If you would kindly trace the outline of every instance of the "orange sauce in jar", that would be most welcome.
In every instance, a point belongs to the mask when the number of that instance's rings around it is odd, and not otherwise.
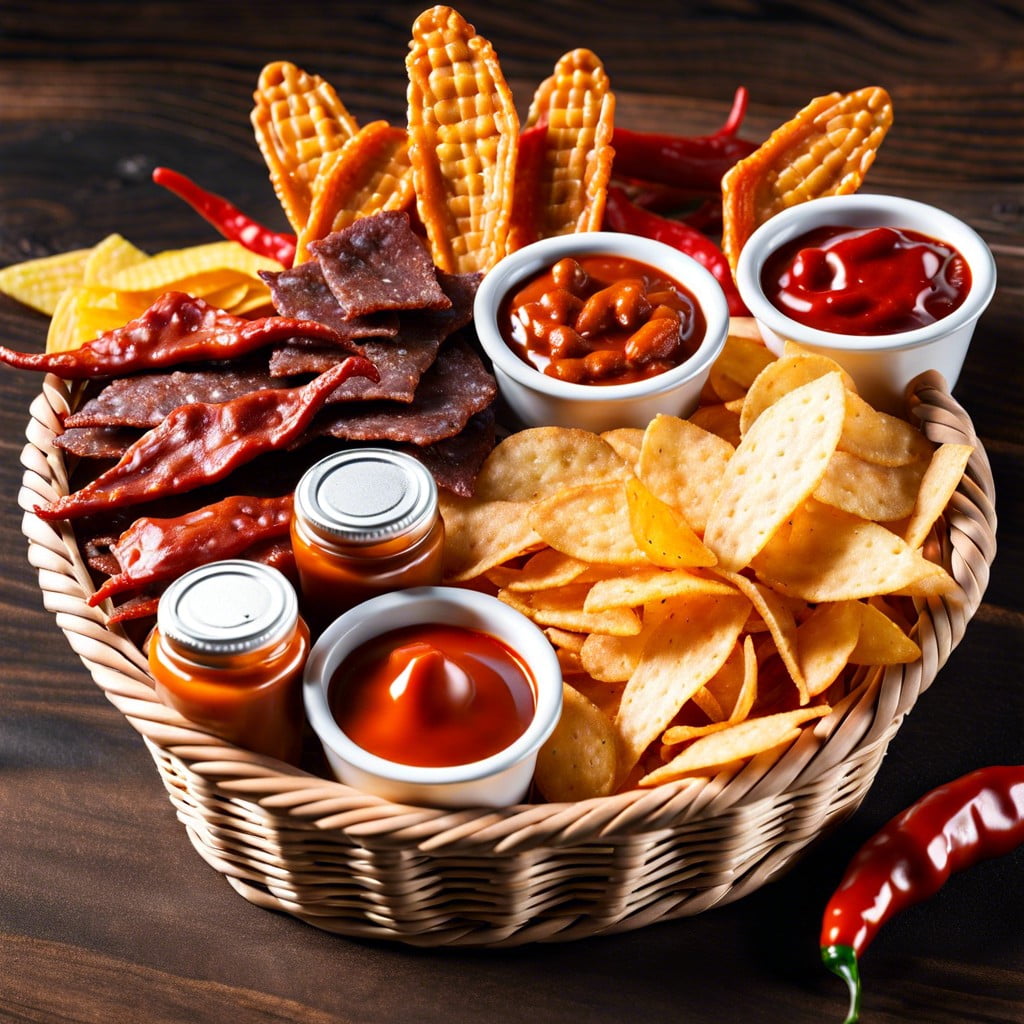
[[[156,627],[148,640],[148,660],[159,698],[192,722],[248,750],[297,764],[301,750],[303,722],[301,679],[310,646],[310,633],[298,610],[295,592],[281,572],[261,564],[242,560],[224,560],[193,569],[171,584],[160,599]]]
[[[364,600],[394,590],[442,583],[444,528],[439,512],[436,483],[427,469],[414,457],[388,449],[358,448],[329,455],[307,471],[296,488],[291,538],[300,584],[302,610],[315,633],[321,631],[340,614]]]

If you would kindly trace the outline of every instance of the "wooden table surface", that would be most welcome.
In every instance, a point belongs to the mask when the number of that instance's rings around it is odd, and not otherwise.
[[[999,266],[999,291],[981,322],[956,394],[971,414],[995,469],[1000,547],[985,600],[964,640],[900,730],[862,807],[783,878],[735,904],[619,936],[502,951],[425,951],[336,937],[247,903],[195,854],[173,812],[142,740],[100,693],[43,606],[21,533],[19,452],[38,377],[0,371],[0,559],[0,1021],[223,1022],[558,1021],[817,1022],[842,1019],[842,986],[818,965],[816,943],[821,910],[854,849],[893,814],[931,787],[985,764],[1024,761],[1024,433],[1020,427],[1024,386],[1024,11],[1019,3],[751,1],[592,4],[556,2],[466,3],[461,10],[495,46],[521,104],[563,51],[585,45],[602,56],[618,96],[620,124],[698,134],[718,126],[739,83],[749,87],[752,105],[742,134],[759,140],[817,94],[880,83],[893,96],[896,121],[869,177],[869,187],[934,202],[965,218],[991,243]],[[404,118],[404,52],[419,5],[407,3],[148,2],[144,4],[6,1],[0,8],[0,264],[92,244],[115,230],[149,251],[214,239],[206,224],[148,180],[153,165],[169,164],[228,196],[257,217],[284,227],[248,122],[252,89],[262,64],[284,57],[327,77],[359,120]],[[938,896],[889,923],[865,958],[865,1021],[1024,1021],[1024,850],[957,876]],[[0,339],[14,348],[42,348],[46,320],[4,298],[0,304]]]

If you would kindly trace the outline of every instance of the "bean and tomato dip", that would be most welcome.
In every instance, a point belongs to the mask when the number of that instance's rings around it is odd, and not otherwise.
[[[522,359],[548,375],[570,382],[603,385],[621,384],[650,378],[674,367],[694,353],[705,336],[706,323],[696,299],[682,285],[649,265],[624,257],[598,254],[563,258],[531,278],[504,298],[499,314],[499,325],[506,344]]]
[[[329,683],[328,700],[333,716],[343,732],[363,749],[393,762],[424,767],[454,766],[481,760],[506,748],[525,732],[535,714],[535,683],[521,658],[506,643],[482,631],[443,624],[425,624],[392,629],[362,644],[344,658]]]
[[[765,262],[762,272],[762,286],[770,302],[791,318],[807,326],[834,333],[852,335],[892,334],[920,328],[947,316],[963,303],[971,286],[971,274],[964,257],[949,244],[915,231],[890,227],[858,228],[842,226],[824,226],[809,232],[780,247]]]

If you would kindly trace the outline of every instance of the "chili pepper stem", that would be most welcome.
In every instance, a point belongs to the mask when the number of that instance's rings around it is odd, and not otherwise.
[[[846,982],[850,1000],[847,1016],[843,1024],[855,1024],[859,1019],[861,992],[861,986],[857,956],[853,948],[846,945],[832,945],[821,948],[821,955],[824,966]]]

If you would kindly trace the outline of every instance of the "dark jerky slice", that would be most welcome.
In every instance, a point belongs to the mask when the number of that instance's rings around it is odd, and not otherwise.
[[[438,486],[458,495],[470,498],[474,491],[476,478],[484,461],[495,445],[496,435],[494,408],[489,407],[471,417],[462,431],[450,438],[422,448],[411,445],[399,446],[405,451],[419,459],[433,475]]]
[[[247,369],[218,369],[148,374],[114,380],[65,420],[65,428],[112,426],[146,428],[154,427],[176,407],[193,402],[221,403],[256,390],[285,386],[280,378],[272,377],[265,367],[254,366]],[[332,365],[345,357],[334,347]]]
[[[374,215],[360,218],[347,227],[309,244],[309,249],[322,270],[326,282],[348,318],[364,316],[387,310],[430,309],[450,308],[451,301],[438,283],[435,267],[427,249],[413,231],[407,214],[399,211],[385,211]]]
[[[261,271],[260,276],[269,287],[275,309],[283,316],[316,321],[332,328],[343,338],[350,340],[367,337],[395,335],[398,329],[398,318],[392,311],[378,311],[366,316],[351,316],[341,305],[329,287],[319,264],[311,261],[280,272]]]
[[[434,364],[423,376],[412,403],[374,402],[332,405],[321,411],[306,439],[312,435],[325,435],[352,441],[387,440],[426,446],[453,436],[463,429],[471,416],[490,406],[497,394],[497,384],[472,348],[463,339],[453,338],[442,347]]]
[[[87,459],[118,460],[132,443],[140,437],[142,432],[134,428],[111,427],[81,427],[68,429],[54,439],[53,445],[67,454]]]

